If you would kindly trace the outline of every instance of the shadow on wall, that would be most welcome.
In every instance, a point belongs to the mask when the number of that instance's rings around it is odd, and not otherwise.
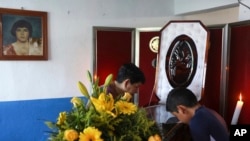
[[[0,140],[11,141],[43,141],[47,140],[48,136],[47,132],[49,129],[44,122],[48,120],[56,122],[59,113],[63,111],[67,111],[71,110],[72,106],[70,102],[71,98],[59,98],[57,99],[52,99],[34,100],[20,101],[4,102],[0,102],[0,130],[1,128]]]

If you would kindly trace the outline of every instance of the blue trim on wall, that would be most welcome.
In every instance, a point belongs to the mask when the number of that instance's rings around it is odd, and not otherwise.
[[[46,126],[44,122],[49,120],[50,121],[56,121],[58,116],[60,112],[65,111],[69,111],[72,107],[72,103],[70,103],[71,98],[60,98],[56,99],[52,99],[34,100],[20,101],[4,102],[0,102],[0,127],[1,131],[0,136],[0,140],[9,141],[45,141],[48,139],[48,135],[46,131],[50,131],[50,129]]]

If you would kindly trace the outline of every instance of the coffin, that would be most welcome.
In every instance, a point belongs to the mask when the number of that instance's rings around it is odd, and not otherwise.
[[[160,44],[157,63],[155,86],[155,92],[159,100],[159,104],[157,105],[146,107],[149,117],[155,119],[163,129],[165,138],[173,138],[168,135],[174,134],[180,130],[188,130],[185,125],[174,122],[173,121],[169,122],[174,116],[170,113],[166,112],[166,99],[168,95],[169,91],[176,87],[186,87],[194,92],[194,93],[199,101],[202,98],[204,86],[206,71],[206,63],[209,37],[209,33],[205,26],[199,21],[170,21],[161,29],[160,40]],[[172,130],[174,126],[176,130]]]

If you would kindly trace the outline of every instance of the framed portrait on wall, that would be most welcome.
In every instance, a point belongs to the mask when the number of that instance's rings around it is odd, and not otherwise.
[[[0,46],[1,44],[0,51],[0,60],[48,60],[48,56],[47,35],[47,12],[26,10],[12,9],[0,8]]]

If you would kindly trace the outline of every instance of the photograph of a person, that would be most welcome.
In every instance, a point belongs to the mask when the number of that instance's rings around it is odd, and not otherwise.
[[[15,55],[16,56],[42,56],[43,54],[43,49],[42,28],[42,22],[40,17],[26,16],[9,15],[7,14],[2,16],[3,42],[3,55],[11,56]]]

